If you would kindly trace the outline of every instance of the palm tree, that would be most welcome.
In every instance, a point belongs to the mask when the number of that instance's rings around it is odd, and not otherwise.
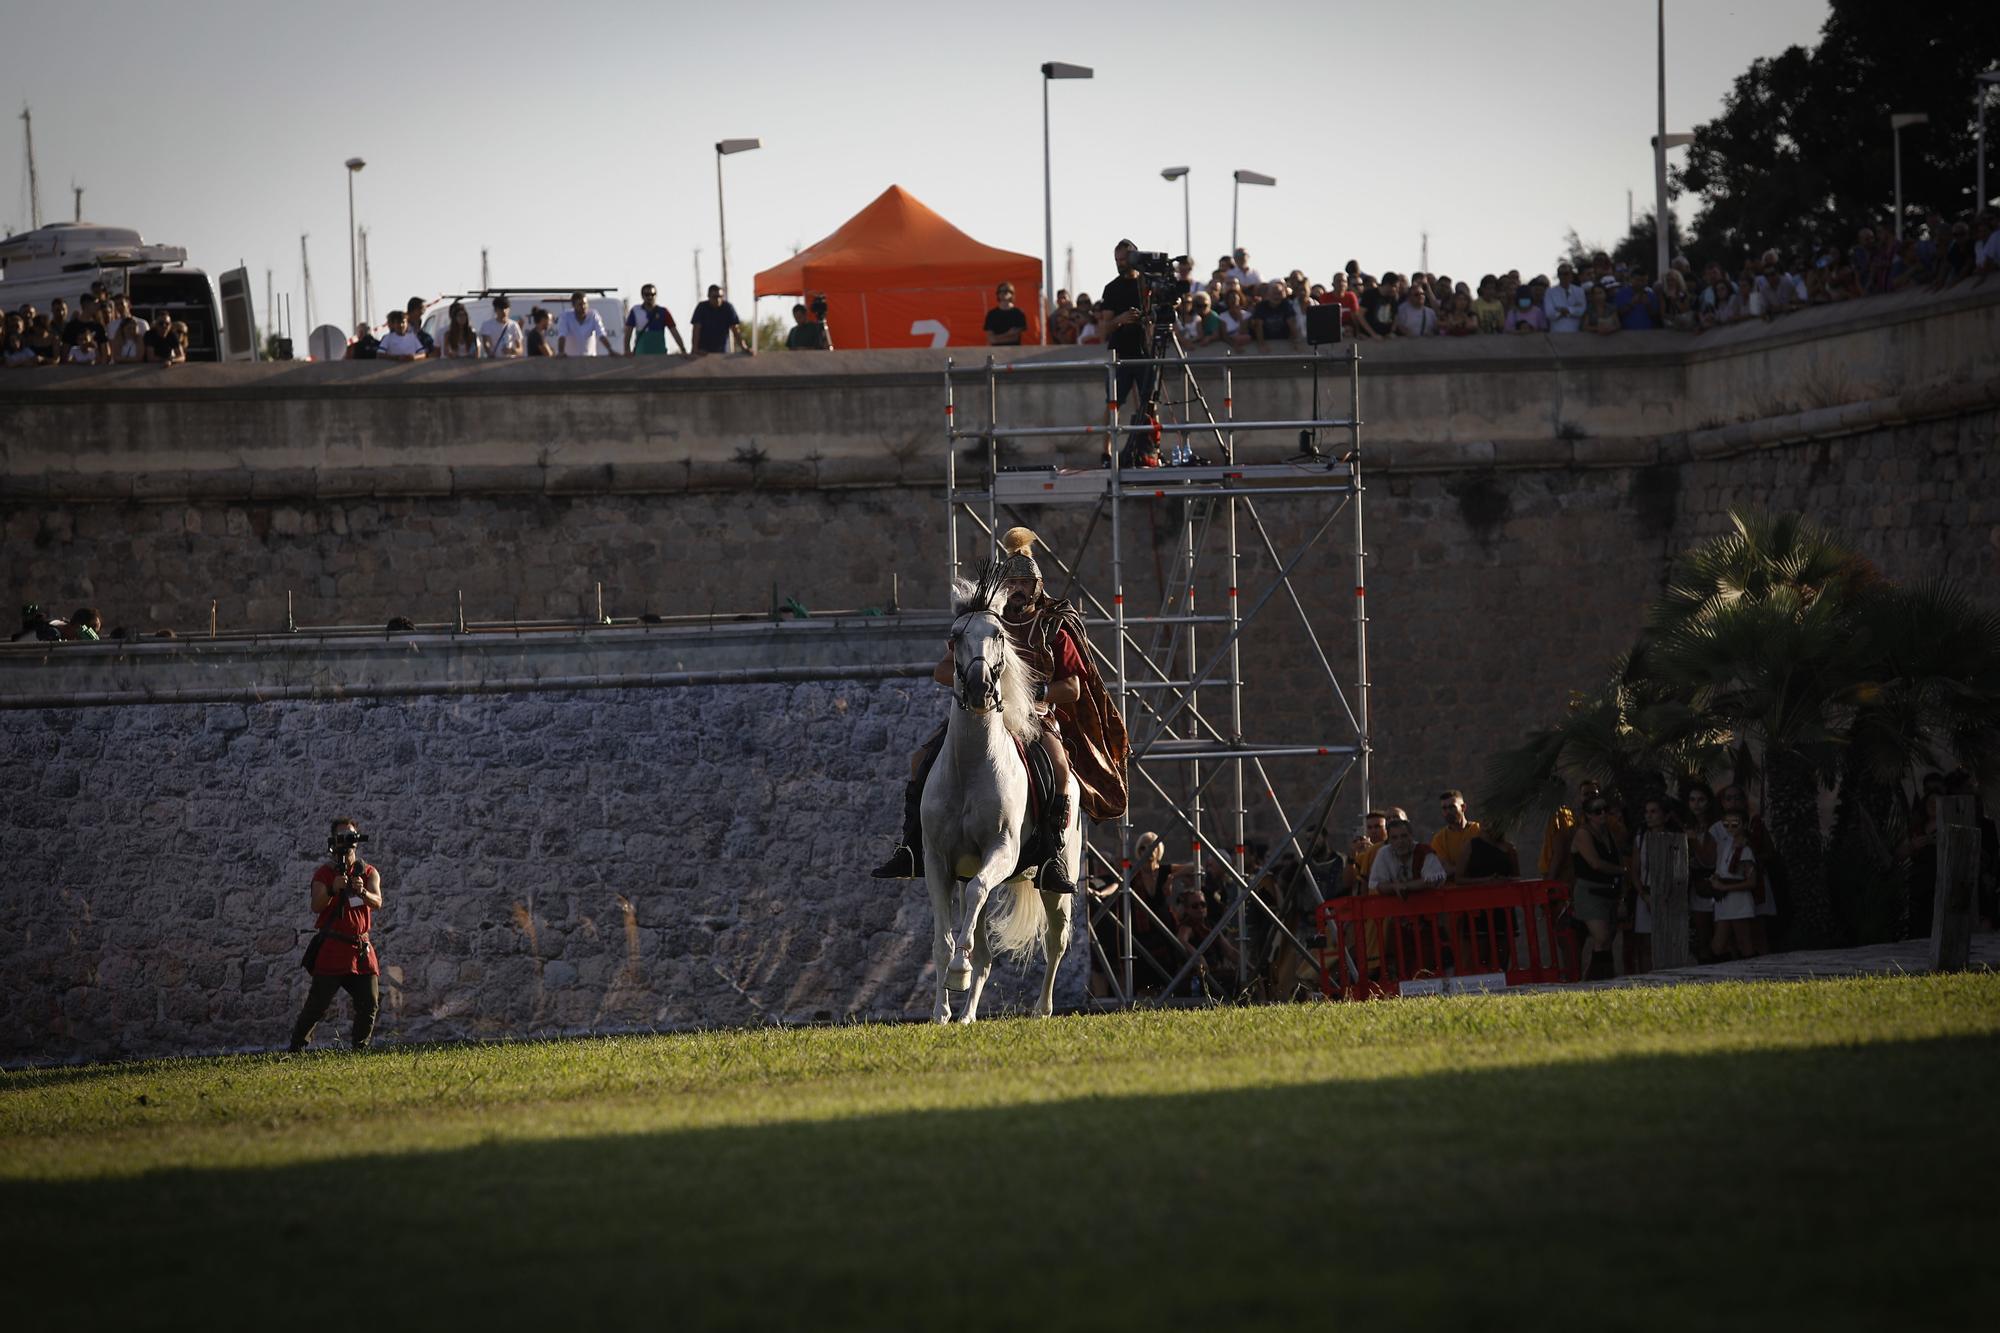
[[[1982,781],[2000,773],[2000,615],[1978,608],[1961,589],[1936,579],[1901,589],[1826,530],[1796,515],[1766,516],[1732,511],[1731,530],[1679,558],[1638,642],[1600,691],[1573,699],[1566,718],[1491,762],[1486,809],[1516,815],[1545,802],[1559,777],[1591,777],[1634,797],[1663,774],[1712,774],[1732,751],[1757,758],[1766,779],[1765,818],[1791,886],[1794,945],[1840,941],[1855,921],[1854,902],[1834,903],[1818,809],[1823,785],[1842,792],[1834,839],[1845,880],[1870,893],[1900,893],[1893,849],[1900,837],[1900,784],[1915,765],[1940,766],[1953,757]]]
[[[1913,769],[1942,767],[1955,760],[1982,782],[2000,771],[2000,615],[1977,607],[1959,587],[1933,578],[1908,588],[1885,586],[1864,597],[1859,609],[1871,644],[1881,653],[1880,688],[1861,699],[1849,726],[1839,774],[1839,798],[1832,841],[1835,887],[1844,890],[1842,905],[1864,939],[1892,937],[1903,906],[1901,890],[1907,871],[1895,855],[1912,813],[1902,801],[1902,783]]]
[[[1499,753],[1489,762],[1480,807],[1483,816],[1500,827],[1519,827],[1526,816],[1559,803],[1568,783],[1589,780],[1634,806],[1653,788],[1669,786],[1674,779],[1711,772],[1725,755],[1727,736],[1662,687],[1648,669],[1648,644],[1642,643],[1634,653],[1615,662],[1609,681],[1592,694],[1573,694],[1567,714],[1553,726],[1532,732],[1522,746]],[[1627,821],[1637,820],[1637,809],[1626,809]]]
[[[1766,780],[1765,820],[1786,870],[1792,898],[1793,942],[1810,946],[1836,944],[1842,934],[1828,894],[1818,798],[1822,779],[1833,777],[1847,727],[1859,700],[1871,693],[1874,656],[1851,603],[1839,596],[1808,596],[1782,583],[1757,600],[1739,599],[1687,620],[1658,639],[1655,656],[1660,682],[1684,698],[1693,714],[1749,743],[1761,757]]]
[[[1667,589],[1652,609],[1648,625],[1660,634],[1741,603],[1761,601],[1778,588],[1789,588],[1809,603],[1827,592],[1847,599],[1882,581],[1878,570],[1825,529],[1796,514],[1766,515],[1731,509],[1731,530],[1688,551],[1675,563]]]

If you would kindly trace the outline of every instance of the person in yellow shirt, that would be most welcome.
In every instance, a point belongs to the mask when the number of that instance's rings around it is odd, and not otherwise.
[[[1474,838],[1481,832],[1481,824],[1467,819],[1464,796],[1460,791],[1453,789],[1442,792],[1439,797],[1443,826],[1430,838],[1429,845],[1445,865],[1448,878],[1455,880],[1462,876],[1466,855]]]
[[[1374,857],[1386,840],[1389,813],[1377,810],[1366,812],[1363,833],[1353,838],[1348,859],[1347,880],[1347,892],[1351,894],[1365,893]]]

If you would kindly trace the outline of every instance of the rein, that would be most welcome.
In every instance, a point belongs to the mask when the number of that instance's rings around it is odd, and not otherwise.
[[[989,671],[986,689],[980,694],[976,704],[968,701],[970,686],[965,666],[954,649],[954,683],[952,694],[954,706],[967,713],[984,714],[999,710],[1003,704],[1001,678],[1003,671]],[[974,615],[982,615],[999,622],[999,617],[990,611],[970,613],[954,624],[953,639],[961,638],[959,628]],[[1004,635],[1005,629],[1003,624],[1000,631]]]

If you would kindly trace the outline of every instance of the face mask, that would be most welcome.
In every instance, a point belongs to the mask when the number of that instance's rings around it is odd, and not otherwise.
[[[1518,300],[1517,305],[1522,309],[1528,309],[1531,305],[1531,298],[1523,297]]]

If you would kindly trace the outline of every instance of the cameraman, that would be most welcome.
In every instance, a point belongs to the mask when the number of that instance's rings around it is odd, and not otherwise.
[[[1146,410],[1154,399],[1158,368],[1154,366],[1127,366],[1121,363],[1127,358],[1148,357],[1150,328],[1147,322],[1146,292],[1131,258],[1138,247],[1127,238],[1117,243],[1113,254],[1119,275],[1103,289],[1102,301],[1113,314],[1107,325],[1099,325],[1106,344],[1121,361],[1116,371],[1116,396],[1120,408],[1136,386],[1139,394],[1131,424],[1144,424]],[[1107,440],[1104,466],[1110,466],[1113,452]]]
[[[809,305],[805,303],[795,304],[792,310],[794,325],[787,335],[786,344],[787,350],[829,350],[826,326],[824,322],[825,300],[822,296],[816,301],[820,308],[820,318],[815,318]]]
[[[336,991],[347,990],[353,1011],[352,1043],[355,1050],[368,1048],[379,1006],[379,960],[370,936],[373,912],[383,904],[379,870],[359,859],[358,846],[365,839],[352,819],[341,817],[331,821],[328,841],[329,861],[314,872],[309,899],[317,917],[315,934],[302,963],[312,976],[310,990],[290,1040],[290,1051],[304,1051],[318,1022],[326,1015]]]

